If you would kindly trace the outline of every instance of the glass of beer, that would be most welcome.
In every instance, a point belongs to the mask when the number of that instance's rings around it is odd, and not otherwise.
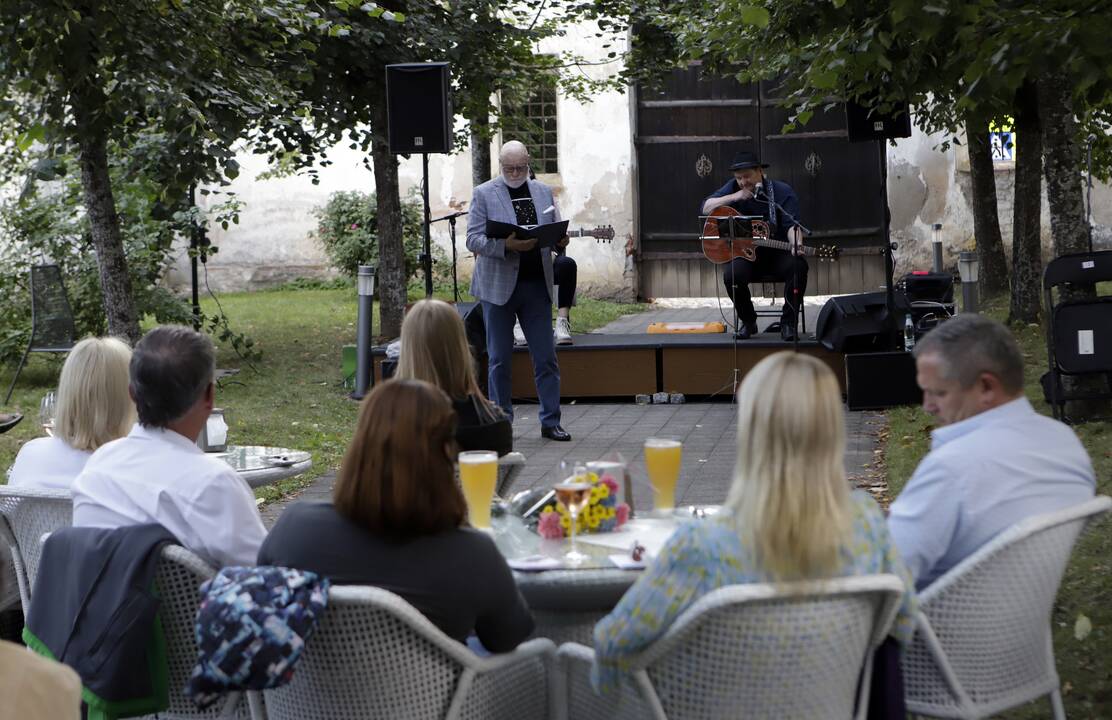
[[[675,490],[680,471],[682,452],[682,443],[677,440],[658,438],[650,438],[645,441],[644,448],[645,465],[654,494],[654,510],[667,514],[675,509]]]
[[[497,453],[492,451],[466,451],[459,454],[459,470],[461,486],[467,507],[470,525],[478,529],[490,529],[490,511],[497,479]]]
[[[578,552],[576,544],[576,532],[578,516],[589,504],[592,486],[587,477],[586,467],[582,465],[577,465],[572,476],[565,479],[553,486],[558,502],[565,507],[570,517],[570,525],[569,529],[571,544],[571,549],[564,555],[564,559],[568,564],[576,565],[581,563],[589,557],[585,554]]]

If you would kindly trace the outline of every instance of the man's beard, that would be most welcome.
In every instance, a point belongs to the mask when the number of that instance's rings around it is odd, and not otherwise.
[[[516,189],[522,186],[528,179],[527,175],[525,175],[519,180],[511,180],[504,174],[501,175],[503,181],[508,187],[512,189]]]

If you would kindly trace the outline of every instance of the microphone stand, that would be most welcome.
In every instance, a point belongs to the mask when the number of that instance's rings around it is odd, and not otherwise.
[[[449,230],[452,248],[452,277],[454,302],[459,302],[459,296],[457,274],[456,222],[457,218],[468,215],[467,211],[458,211],[429,221],[429,224],[447,220],[449,225]]]
[[[799,258],[793,251],[789,250],[793,265],[793,293],[795,297],[795,314],[793,331],[793,352],[798,352],[799,334],[799,316],[804,310],[800,301],[798,266]],[[798,227],[803,235],[811,235],[812,231],[800,223],[797,218],[785,209],[765,192],[762,185],[756,186],[752,199],[772,205],[796,227]],[[792,238],[788,237],[789,246]]]

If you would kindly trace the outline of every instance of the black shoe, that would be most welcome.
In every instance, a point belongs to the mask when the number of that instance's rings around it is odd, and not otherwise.
[[[788,324],[781,324],[780,334],[783,341],[790,342],[796,341],[797,333],[794,325]]]
[[[541,437],[544,438],[556,441],[571,441],[571,436],[559,425],[553,426],[545,426],[541,428]]]
[[[734,335],[735,339],[742,340],[748,339],[753,335],[757,334],[757,326],[756,322],[743,322],[742,324]]]

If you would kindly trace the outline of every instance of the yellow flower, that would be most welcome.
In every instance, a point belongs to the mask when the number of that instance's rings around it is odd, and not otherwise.
[[[542,512],[554,512],[555,510],[554,506],[550,505],[547,505]]]
[[[596,517],[592,517],[589,523],[590,528],[597,529],[600,523],[599,519]]]
[[[560,524],[566,531],[570,526],[570,520],[568,516],[562,515],[560,520]]]
[[[599,493],[599,498],[602,499],[608,498],[610,494],[609,487],[604,484],[600,484],[598,487]]]

